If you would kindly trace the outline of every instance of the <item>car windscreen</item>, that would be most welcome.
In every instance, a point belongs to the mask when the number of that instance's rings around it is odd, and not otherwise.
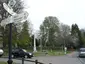
[[[25,52],[28,52],[24,49],[21,49]]]
[[[85,51],[85,48],[81,48],[80,51]]]

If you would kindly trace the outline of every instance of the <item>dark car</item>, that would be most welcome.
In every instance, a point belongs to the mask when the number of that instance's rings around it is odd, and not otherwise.
[[[80,48],[79,51],[79,57],[85,57],[85,48]]]
[[[21,57],[28,58],[32,58],[33,57],[33,53],[29,52],[28,52],[24,49],[18,48],[16,48],[12,50],[12,57],[16,58],[17,57]]]

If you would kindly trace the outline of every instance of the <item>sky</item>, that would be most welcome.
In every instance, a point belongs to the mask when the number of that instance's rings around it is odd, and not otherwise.
[[[85,19],[85,0],[24,0],[24,3],[29,13],[29,18],[32,24],[33,24],[33,28],[36,30],[39,30],[39,26],[41,25],[44,20],[45,17],[49,16],[53,16],[57,17],[60,23],[62,23],[66,24],[70,26],[75,23],[78,24],[79,28],[85,28],[85,23],[84,25]]]

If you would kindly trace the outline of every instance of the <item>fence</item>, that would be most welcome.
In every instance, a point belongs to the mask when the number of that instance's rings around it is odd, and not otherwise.
[[[34,60],[25,60],[23,56],[22,59],[22,64],[24,64],[24,61],[27,61],[32,62],[36,64],[44,64],[44,63],[37,61],[39,60],[32,61]]]
[[[44,64],[44,63],[37,61],[39,60],[32,61],[34,60],[25,60],[23,56],[22,60],[22,64],[24,64],[24,61],[27,61],[32,62],[36,64]],[[53,63],[48,63],[51,64]]]

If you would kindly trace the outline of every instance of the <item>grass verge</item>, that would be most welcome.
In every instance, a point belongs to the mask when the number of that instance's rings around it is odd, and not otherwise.
[[[65,51],[57,51],[53,50],[55,51],[49,51],[43,52],[39,51],[34,53],[34,56],[47,56],[45,55],[50,56],[58,56],[65,55],[64,52]],[[72,52],[68,51],[67,50],[67,54]]]
[[[0,60],[0,64],[9,64],[7,62],[1,61]],[[15,63],[14,63],[12,64],[17,64]]]
[[[47,56],[45,55],[50,56],[58,56],[65,55],[64,51],[62,50],[44,50],[42,51],[38,51],[34,53],[34,56]],[[6,49],[4,49],[4,55],[2,56],[8,56],[8,50]],[[67,54],[71,53],[73,51],[67,51]],[[27,50],[31,52],[34,50]]]

